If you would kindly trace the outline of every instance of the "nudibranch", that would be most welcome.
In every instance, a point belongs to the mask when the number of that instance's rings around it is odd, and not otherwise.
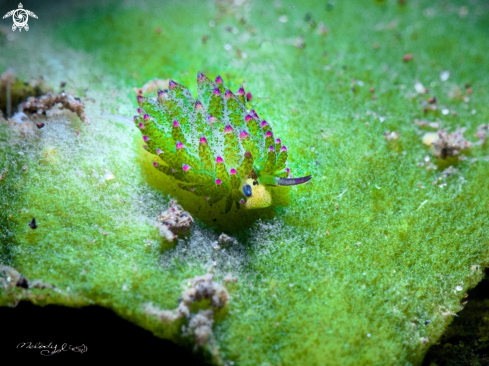
[[[138,94],[138,115],[134,117],[135,124],[141,131],[146,150],[160,158],[163,163],[153,162],[155,168],[179,181],[179,187],[198,196],[203,196],[210,203],[215,203],[226,197],[226,213],[230,211],[234,202],[238,210],[241,205],[248,209],[268,207],[273,202],[268,186],[289,186],[305,183],[311,179],[311,175],[299,178],[291,178],[287,163],[288,151],[279,138],[275,138],[271,125],[267,121],[260,119],[254,110],[248,111],[246,107],[246,96],[243,86],[234,95],[225,85],[220,75],[214,82],[199,72],[197,79],[199,99],[195,100],[189,90],[182,85],[170,80],[168,90],[158,90],[158,96],[151,98]]]

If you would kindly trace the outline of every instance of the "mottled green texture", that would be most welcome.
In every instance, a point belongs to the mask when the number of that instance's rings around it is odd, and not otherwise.
[[[394,2],[354,1],[282,3],[268,2],[176,2],[105,4],[96,10],[79,10],[58,16],[53,31],[47,30],[35,40],[1,44],[0,67],[15,63],[24,76],[43,70],[55,86],[68,70],[76,93],[96,99],[87,103],[92,126],[46,128],[36,144],[29,142],[23,156],[15,146],[3,154],[9,162],[9,182],[0,183],[3,218],[11,214],[2,251],[11,264],[29,278],[38,278],[102,305],[162,336],[179,340],[179,327],[164,325],[145,315],[141,304],[151,301],[162,309],[175,309],[182,280],[204,273],[213,258],[218,281],[230,270],[239,280],[229,288],[231,299],[227,311],[216,318],[214,329],[222,358],[240,365],[300,365],[419,364],[430,345],[436,342],[459,309],[464,292],[479,281],[489,261],[488,217],[489,191],[488,143],[470,149],[467,161],[429,159],[438,170],[419,165],[430,152],[422,143],[415,119],[441,122],[445,128],[468,127],[465,136],[473,141],[477,126],[489,121],[487,27],[489,13],[484,2],[408,1],[405,6]],[[253,95],[252,107],[273,122],[274,131],[288,144],[290,169],[298,176],[312,173],[315,178],[310,184],[291,188],[277,207],[231,215],[221,215],[224,206],[205,208],[151,166],[150,156],[140,146],[140,133],[135,127],[107,114],[134,115],[136,107],[133,89],[153,78],[172,78],[192,88],[197,70],[211,76],[220,73],[234,91],[244,82]],[[152,223],[158,211],[165,209],[168,193],[200,220],[187,241],[164,246]],[[239,243],[217,253],[210,244],[223,230],[238,238]],[[457,164],[460,173],[446,178],[446,185],[434,184],[447,164]],[[58,150],[57,164],[38,164],[46,147]],[[439,109],[424,113],[422,102],[436,94]],[[386,142],[384,131],[400,131],[400,139]],[[429,94],[418,94],[414,87],[417,80],[430,89]],[[40,226],[34,233],[26,225],[34,214]],[[106,167],[117,179],[99,182]],[[439,74],[449,69],[450,79],[441,82]],[[401,61],[406,53],[413,53],[411,62]],[[31,66],[24,62],[28,44]],[[50,41],[54,47],[33,47]],[[34,23],[27,36],[36,37]],[[27,162],[30,168],[26,173],[19,168]],[[10,141],[2,128],[2,141]],[[39,13],[38,30],[43,21]],[[474,93],[465,89],[468,82]]]

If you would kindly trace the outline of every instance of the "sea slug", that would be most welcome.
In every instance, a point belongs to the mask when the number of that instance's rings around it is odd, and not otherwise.
[[[288,154],[287,148],[280,139],[275,137],[270,124],[260,118],[254,110],[248,111],[246,107],[246,96],[243,86],[234,95],[225,85],[220,75],[214,82],[199,72],[197,78],[199,99],[195,100],[188,89],[182,85],[170,80],[168,90],[158,90],[157,97],[151,98],[138,94],[138,115],[134,117],[134,122],[141,132],[147,151],[159,157],[163,163],[153,162],[154,167],[179,181],[179,187],[198,196],[202,196],[210,203],[215,203],[226,197],[226,213],[230,211],[234,202],[238,210],[242,206],[249,209],[267,207],[272,204],[272,198],[267,186],[289,186],[308,182],[312,177],[290,178],[290,170],[286,167]]]

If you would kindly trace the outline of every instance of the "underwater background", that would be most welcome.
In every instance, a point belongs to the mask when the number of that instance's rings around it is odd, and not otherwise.
[[[29,30],[12,30],[12,17],[0,19],[0,209],[0,305],[13,307],[23,300],[42,306],[54,304],[72,307],[101,306],[159,337],[175,342],[203,363],[232,365],[420,365],[431,346],[436,346],[455,317],[471,309],[469,290],[482,280],[489,261],[488,215],[489,207],[489,152],[486,140],[489,121],[489,55],[489,3],[485,1],[261,1],[239,0],[193,1],[44,1],[22,3],[39,18],[28,17]],[[265,209],[225,211],[224,202],[211,205],[180,189],[176,181],[155,169],[132,118],[137,112],[137,91],[155,78],[164,84],[169,78],[188,87],[195,97],[199,70],[212,79],[220,75],[234,92],[242,85],[253,95],[247,105],[268,121],[289,150],[288,166],[294,177],[313,175],[309,184],[271,189],[273,205]],[[42,113],[17,114],[16,104],[8,111],[7,88],[21,99],[31,95],[66,92],[84,105],[84,114],[58,108]],[[173,198],[194,220],[188,233],[168,242],[154,222],[171,204]],[[472,365],[487,362],[489,335],[487,315],[470,322]],[[460,344],[446,347],[454,364],[468,364]],[[17,2],[0,0],[1,15],[19,7]],[[487,314],[487,300],[480,300],[473,313]],[[450,364],[446,361],[428,360],[431,350],[423,364]]]

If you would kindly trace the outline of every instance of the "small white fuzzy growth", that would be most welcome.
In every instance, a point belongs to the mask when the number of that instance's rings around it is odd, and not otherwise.
[[[0,288],[2,288],[5,290],[9,290],[13,288],[21,277],[20,273],[14,268],[9,266],[3,265],[0,264]]]
[[[227,290],[221,285],[213,281],[213,275],[209,273],[202,276],[197,276],[190,280],[191,288],[182,293],[183,302],[190,305],[194,302],[198,302],[206,299],[211,301],[211,306],[217,309],[224,307],[229,302],[229,296]]]
[[[212,329],[214,312],[224,307],[229,301],[229,295],[225,287],[218,283],[214,282],[214,276],[210,273],[201,276],[197,276],[187,281],[190,287],[182,292],[179,306],[173,310],[162,310],[150,303],[143,304],[144,312],[149,315],[156,316],[162,323],[171,323],[183,318],[188,318],[188,326],[182,326],[182,335],[195,338],[196,346],[208,346],[215,357],[219,357],[214,335]],[[191,312],[190,308],[192,304],[204,300],[210,300],[211,309],[201,310],[196,314]]]
[[[194,220],[192,216],[179,205],[177,204],[176,200],[170,200],[170,204],[168,209],[160,214],[156,219],[156,225],[159,229],[160,235],[170,242],[177,238],[178,235],[188,233]]]
[[[185,330],[184,335],[189,336],[193,335],[198,346],[202,346],[206,345],[210,342],[214,342],[214,337],[212,329],[213,321],[213,310],[201,310],[196,314],[192,314],[188,326]]]
[[[155,306],[151,303],[142,304],[146,314],[155,316],[162,322],[167,323],[171,323],[183,317],[184,316],[188,316],[189,312],[182,311],[178,308],[172,311],[170,310],[161,310]]]

